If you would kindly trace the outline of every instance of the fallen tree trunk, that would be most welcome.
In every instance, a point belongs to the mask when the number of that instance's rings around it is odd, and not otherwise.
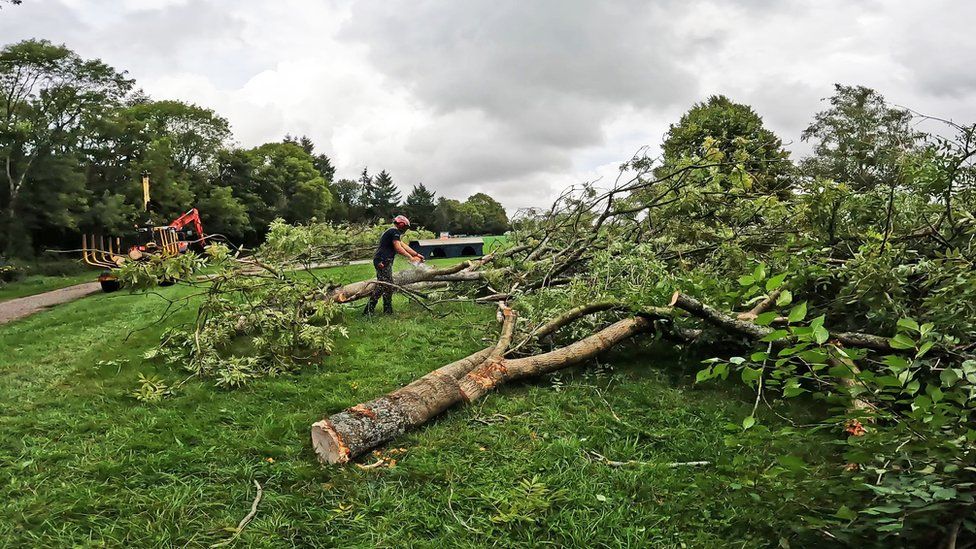
[[[503,333],[496,347],[483,350],[432,372],[403,388],[372,401],[354,406],[313,424],[311,432],[312,446],[321,461],[329,463],[344,463],[398,436],[408,429],[421,425],[453,405],[479,398],[493,388],[512,380],[554,371],[589,359],[638,333],[649,330],[653,322],[641,316],[622,320],[586,338],[552,352],[519,359],[503,359],[504,352],[496,351],[511,340],[511,328],[503,327]],[[514,315],[509,314],[504,317],[514,325]]]
[[[486,276],[484,271],[476,271],[471,269],[485,263],[480,260],[462,262],[453,266],[441,268],[413,268],[396,272],[393,276],[393,284],[400,287],[408,287],[414,284],[425,282],[450,282],[483,280]],[[365,298],[371,295],[378,281],[374,278],[356,282],[333,288],[326,294],[325,299],[340,303],[345,303]]]

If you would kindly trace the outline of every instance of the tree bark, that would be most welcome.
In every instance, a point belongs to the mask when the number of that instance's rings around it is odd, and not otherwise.
[[[752,309],[747,312],[741,313],[737,315],[737,319],[750,321],[754,320],[758,315],[763,313],[773,306],[783,291],[778,289],[772,292],[764,299],[755,305]]]
[[[434,371],[401,389],[369,402],[356,405],[313,424],[311,432],[312,445],[321,462],[341,464],[393,439],[409,429],[423,424],[453,405],[478,398],[497,386],[512,380],[553,371],[587,360],[636,334],[649,329],[653,322],[645,318],[635,317],[620,321],[591,336],[570,345],[545,354],[520,359],[503,359],[504,351],[496,352],[504,345],[511,340],[511,328],[503,327],[502,337],[494,348],[486,349]],[[506,320],[514,324],[514,315],[507,315]]]

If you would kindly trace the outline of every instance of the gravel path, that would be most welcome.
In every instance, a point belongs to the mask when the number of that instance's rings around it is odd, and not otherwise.
[[[101,291],[100,284],[96,282],[89,282],[30,296],[0,302],[0,325],[22,318],[57,305],[78,299],[97,292]]]

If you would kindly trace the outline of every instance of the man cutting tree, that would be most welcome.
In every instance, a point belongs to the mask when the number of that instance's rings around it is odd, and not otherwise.
[[[393,265],[396,254],[402,255],[415,264],[424,261],[423,256],[413,250],[401,240],[402,233],[410,227],[409,219],[402,215],[397,215],[393,222],[395,226],[388,229],[381,235],[373,262],[379,284],[376,285],[364,311],[365,315],[370,316],[374,313],[377,303],[382,295],[384,313],[393,314],[392,297],[395,288],[393,284]]]

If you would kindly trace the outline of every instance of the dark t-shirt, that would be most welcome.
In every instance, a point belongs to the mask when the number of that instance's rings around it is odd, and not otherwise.
[[[394,242],[399,241],[401,237],[401,232],[395,228],[390,228],[383,233],[379,240],[378,247],[375,254],[375,258],[384,261],[391,261],[395,258],[396,252],[394,246]]]

